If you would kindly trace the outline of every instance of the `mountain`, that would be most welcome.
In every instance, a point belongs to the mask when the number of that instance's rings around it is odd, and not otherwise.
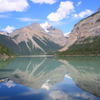
[[[39,25],[52,37],[52,40],[56,43],[62,45],[60,46],[65,46],[65,45],[67,41],[67,40],[60,29],[56,28],[55,28],[47,22],[44,23]]]
[[[62,49],[59,51],[65,51],[61,53],[59,54],[62,54],[66,55],[66,54],[70,55],[87,54],[85,55],[90,54],[100,54],[100,41],[99,43],[100,39],[100,11],[99,11],[82,20],[77,23],[76,24],[72,30],[68,39],[67,42],[66,46]]]
[[[69,37],[70,33],[70,32],[66,33],[64,35],[67,39]]]
[[[51,25],[47,22],[40,24],[40,25],[46,32],[50,32],[48,31],[54,29],[52,25]]]
[[[67,39],[64,37],[62,31],[56,28],[54,29],[56,30],[50,30],[50,32],[49,33],[44,30],[39,24],[35,22],[35,23],[32,24],[28,26],[26,26],[20,29],[18,29],[14,31],[8,35],[7,36],[5,35],[1,35],[0,33],[0,43],[5,46],[16,55],[28,55],[41,54],[45,54],[55,51],[59,49],[66,44]]]
[[[0,31],[0,34],[8,35],[9,33],[6,31],[2,32],[4,31]]]
[[[10,51],[8,50],[10,49],[8,49],[1,44],[0,45],[0,61],[2,57],[2,59],[5,59],[11,56],[14,56],[12,52]]]
[[[2,30],[1,32],[0,30],[0,34],[3,34]]]

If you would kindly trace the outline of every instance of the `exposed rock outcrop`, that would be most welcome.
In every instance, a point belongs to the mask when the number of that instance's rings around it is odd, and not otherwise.
[[[62,49],[59,51],[64,51],[68,49],[68,47],[75,43],[80,44],[85,44],[82,42],[86,39],[91,37],[91,38],[95,36],[100,36],[100,11],[97,12],[86,18],[78,22],[74,27],[70,34],[69,38],[68,38],[66,46]],[[87,42],[92,42],[92,40],[91,40]]]

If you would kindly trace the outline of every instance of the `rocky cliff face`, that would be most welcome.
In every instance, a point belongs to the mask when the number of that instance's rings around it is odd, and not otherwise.
[[[0,38],[1,39],[0,43],[4,45],[11,50],[14,54],[19,55],[28,55],[41,54],[45,54],[49,52],[55,51],[59,49],[66,44],[67,39],[64,37],[62,31],[58,29],[54,28],[54,30],[49,29],[49,33],[44,30],[38,23],[34,23],[28,26],[26,26],[20,29],[18,29],[14,31],[7,36],[3,36],[3,34]]]
[[[68,47],[75,43],[76,44],[83,44],[87,43],[83,41],[86,39],[91,38],[88,42],[88,43],[93,42],[92,39],[93,37],[100,36],[100,11],[97,12],[86,18],[82,20],[76,24],[71,32],[70,36],[69,36],[66,46],[60,51],[64,51],[68,49]]]

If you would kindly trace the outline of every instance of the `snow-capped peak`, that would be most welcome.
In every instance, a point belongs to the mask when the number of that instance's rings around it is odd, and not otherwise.
[[[66,33],[64,35],[65,37],[69,37],[69,36],[71,32]]]
[[[41,88],[48,90],[51,90],[49,89],[53,86],[49,83],[50,81],[50,79],[48,79],[42,86]]]
[[[1,30],[0,33],[0,34],[4,34]]]
[[[0,34],[6,35],[10,34],[6,31],[2,32],[4,31],[0,31]]]
[[[46,21],[47,22],[45,22],[39,25],[47,32],[50,32],[47,30],[53,26],[51,25]]]

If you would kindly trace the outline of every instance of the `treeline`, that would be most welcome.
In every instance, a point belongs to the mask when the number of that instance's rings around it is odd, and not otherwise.
[[[90,38],[88,38],[83,41],[83,44],[78,44],[76,43],[69,47],[69,49],[65,51],[57,53],[59,54],[57,55],[93,55],[91,54],[96,55],[100,54],[100,37],[94,36],[96,37]],[[90,42],[91,39],[92,42]]]
[[[9,49],[5,47],[1,44],[0,45],[0,55],[5,55],[3,54],[10,56],[14,56],[14,55]]]

